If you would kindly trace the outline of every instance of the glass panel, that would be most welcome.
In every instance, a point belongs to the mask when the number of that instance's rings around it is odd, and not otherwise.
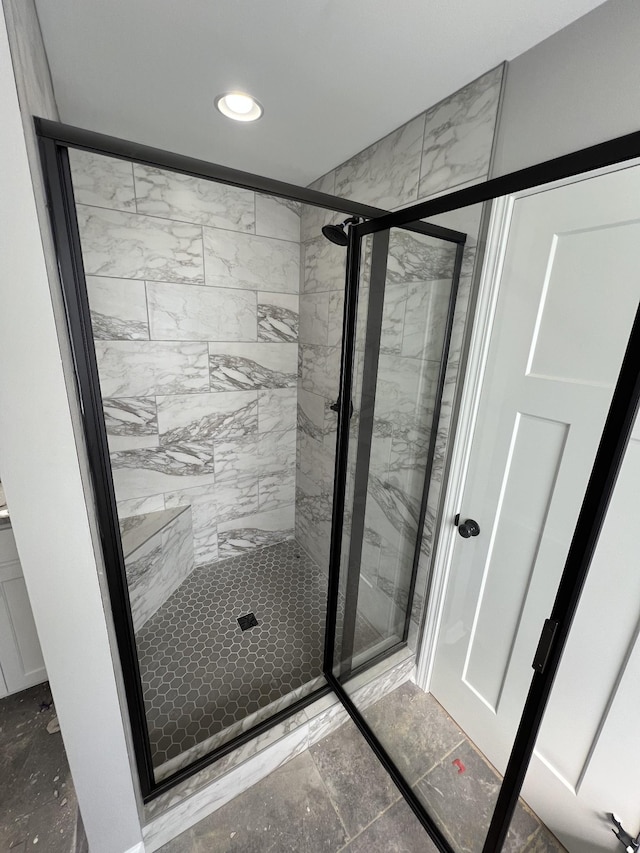
[[[431,441],[442,352],[454,285],[456,244],[402,229],[377,234],[364,244],[355,347],[355,362],[347,502],[349,509],[343,545],[341,573],[345,602],[338,621],[340,632],[336,649],[336,671],[343,677],[381,654],[407,643],[419,549],[430,456],[435,451]]]
[[[324,685],[322,674],[336,416],[329,408],[338,392],[346,250],[323,237],[320,226],[345,217],[283,199],[164,170],[72,149],[70,156],[96,354],[153,762],[158,781]]]
[[[435,647],[423,653],[433,655],[429,694],[410,680],[416,663],[408,647],[365,670],[350,669],[348,656],[338,653],[335,666],[350,697],[454,850],[481,852],[532,679],[532,663],[545,619],[551,612],[640,296],[637,274],[640,221],[630,200],[640,191],[640,171],[636,167],[516,199],[511,210],[502,266],[495,284],[497,300],[464,492],[460,500],[461,515]],[[609,517],[617,520],[599,545],[600,569],[594,568],[558,678],[523,795],[503,850],[558,850],[553,834],[572,853],[616,848],[604,815],[609,810],[618,812],[633,838],[639,829],[632,776],[636,761],[634,734],[638,678],[634,676],[639,621],[634,581],[633,509],[638,473],[628,460]],[[350,600],[363,612],[360,577],[357,597],[348,595],[344,622],[348,624]],[[353,505],[352,537],[359,511],[366,514],[367,503]],[[429,527],[422,542],[426,553],[432,545]],[[627,761],[629,771],[616,779],[616,768]],[[349,557],[343,557],[343,571],[351,571]],[[400,388],[402,377],[398,370],[393,377]],[[403,411],[396,397],[392,411]],[[362,451],[359,439],[352,453]]]

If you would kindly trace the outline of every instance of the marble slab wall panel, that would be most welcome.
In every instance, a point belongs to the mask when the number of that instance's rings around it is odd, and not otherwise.
[[[102,393],[103,397],[139,397],[175,393],[195,393],[209,390],[208,348],[206,342],[96,341],[95,346]]]
[[[235,391],[202,394],[157,396],[158,427],[161,446],[193,442],[204,443],[221,439],[229,439],[255,434],[258,428],[258,397],[256,391]]]
[[[295,501],[295,435],[300,273],[300,204],[165,170],[74,151],[72,167],[85,265],[117,501],[121,516],[188,505],[191,509],[192,541],[198,566],[219,559],[219,526],[241,518],[282,519],[269,533],[292,530],[292,521],[282,520]],[[229,555],[230,528],[223,530],[223,554]],[[262,544],[260,535],[254,535],[254,545]]]
[[[130,279],[111,278],[98,276],[87,276],[87,288],[90,306],[91,320],[94,338],[102,340],[149,340],[149,325],[144,282]]]
[[[336,169],[336,194],[342,197],[352,199],[386,209],[392,209],[414,200],[417,194],[425,121],[426,115],[422,114],[350,159]]]
[[[241,232],[254,232],[256,219],[254,193],[243,189],[135,163],[133,168],[137,209],[139,213],[176,221],[181,221]]]
[[[295,387],[297,380],[297,368],[298,348],[294,343],[209,343],[210,390],[221,391]]]
[[[391,233],[381,341],[373,441],[386,441],[384,452],[372,454],[365,545],[368,564],[382,598],[388,594],[393,611],[404,591],[398,580],[408,547],[401,537],[414,526],[422,488],[422,472],[426,459],[455,249],[451,244],[396,229]],[[503,72],[502,66],[486,74],[341,165],[316,183],[334,187],[336,194],[379,207],[395,209],[455,187],[487,178]],[[301,302],[300,388],[308,396],[299,400],[299,437],[297,485],[299,498],[295,533],[306,548],[320,547],[310,520],[322,496],[325,462],[310,439],[318,441],[321,428],[328,449],[335,447],[335,424],[327,418],[339,375],[339,363],[328,354],[341,340],[344,270],[339,270],[340,257],[317,234],[325,220],[303,207],[301,233],[305,245]],[[448,441],[450,417],[468,305],[468,287],[475,264],[475,245],[480,223],[480,206],[436,218],[439,224],[468,233],[452,338],[427,516],[424,541],[430,541],[439,498],[439,489]],[[358,313],[351,448],[356,450],[362,353],[365,341],[369,272],[365,256]],[[415,602],[422,605],[428,571],[427,546],[424,542]],[[326,343],[324,339],[324,302],[321,294],[330,290]],[[325,421],[321,421],[312,399],[325,399]]]
[[[321,228],[326,224],[343,222],[346,217],[342,214],[325,208],[302,204],[301,210],[300,237],[301,242],[305,243],[321,234]],[[335,171],[331,171],[310,184],[308,188],[331,195],[336,195],[335,186]]]
[[[91,152],[70,148],[69,156],[75,200],[79,204],[135,212],[136,204],[132,164],[126,161],[101,155]]]
[[[103,403],[103,409],[110,451],[126,450],[146,447],[156,447],[159,443],[155,397],[135,397],[133,398],[104,398]]]
[[[300,344],[300,348],[302,359],[302,375],[301,379],[303,389],[329,399],[334,402],[338,395],[340,372],[340,362],[341,352],[339,347],[329,347],[318,345],[306,345]]]
[[[218,526],[218,543],[219,559],[229,558],[245,552],[251,549],[272,545],[293,538],[294,534],[294,527],[295,507],[293,503],[288,506],[265,512],[221,522]]]
[[[151,338],[155,340],[246,341],[257,341],[257,299],[255,291],[246,292],[228,288],[176,284],[172,283],[147,282],[147,298]]]
[[[427,111],[419,190],[420,197],[425,197],[441,191],[450,189],[464,182],[487,178],[494,136],[503,70],[503,66],[498,66]]]
[[[208,443],[185,442],[181,444],[121,451],[111,453],[114,484],[118,500],[146,497],[172,491],[215,483],[214,448]]]
[[[265,342],[283,342],[294,343],[298,342],[299,320],[299,298],[297,294],[283,294],[275,292],[268,292],[258,291],[257,298],[258,341]]]
[[[299,382],[297,392],[297,427],[300,434],[305,434],[322,442],[325,432],[325,408],[326,400],[323,396],[304,390]]]
[[[227,287],[255,290],[263,290],[297,294],[299,290],[300,264],[300,252],[299,243],[264,237],[236,233],[204,227],[205,281],[208,286]]]
[[[77,210],[85,272],[90,275],[102,275],[122,278],[145,279],[191,283],[204,283],[204,271],[202,229],[194,225],[114,210],[77,204]]]
[[[303,293],[334,291],[344,291],[345,277],[346,249],[327,240],[324,235],[320,234],[304,244],[304,272],[302,284]]]
[[[299,338],[301,344],[317,344],[327,346],[328,336],[328,325],[330,293],[326,292],[306,293],[301,304]]]
[[[131,398],[104,398],[103,403],[105,422],[108,436],[151,437],[157,441],[158,434],[156,402],[154,397],[135,397]]]
[[[217,527],[218,523],[240,516],[244,516],[257,513],[259,508],[258,474],[249,474],[228,483],[218,483],[167,493],[163,496],[166,507],[190,506],[192,514],[195,559],[196,565],[204,565],[218,560],[218,550]]]
[[[257,392],[258,412],[258,429],[260,433],[276,431],[295,430],[297,417],[297,388],[290,388],[262,390]]]
[[[258,235],[292,241],[296,243],[300,243],[301,223],[301,203],[260,193],[255,193],[255,209],[256,227],[254,232]]]

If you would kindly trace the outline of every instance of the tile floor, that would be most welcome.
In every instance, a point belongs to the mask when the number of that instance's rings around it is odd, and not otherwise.
[[[209,566],[197,568],[136,635],[154,763],[156,767],[306,684],[321,675],[327,591],[326,575],[294,540],[261,548]],[[373,629],[361,619],[358,623],[358,640],[371,645]],[[242,631],[237,618],[254,612],[258,625]]]
[[[0,850],[21,853],[34,849],[55,853],[70,853],[76,849],[77,802],[60,732],[49,734],[46,727],[55,715],[48,684],[44,683],[0,700]]]
[[[162,848],[160,853],[308,853],[433,853],[436,849],[353,724],[349,722]],[[431,805],[431,810],[455,849],[461,853],[480,853],[500,778],[435,701],[408,682],[366,710],[365,715],[420,796]],[[562,853],[563,849],[522,802],[518,807],[504,850],[508,853]],[[462,775],[452,761],[460,758],[466,770]]]

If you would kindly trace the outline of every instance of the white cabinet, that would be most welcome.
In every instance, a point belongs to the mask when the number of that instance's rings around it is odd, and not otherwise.
[[[12,530],[9,525],[0,527],[0,697],[17,692],[46,680],[46,671]]]

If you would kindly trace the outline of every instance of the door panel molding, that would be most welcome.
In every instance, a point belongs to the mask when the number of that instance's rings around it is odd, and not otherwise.
[[[418,651],[416,682],[423,690],[429,692],[435,657],[436,639],[440,630],[455,541],[457,533],[453,520],[460,511],[460,499],[465,486],[480,399],[480,394],[484,377],[506,248],[506,237],[509,231],[515,197],[502,197],[493,202],[488,231],[485,255],[478,287],[478,300],[473,320],[464,380],[458,408],[458,421],[453,435],[450,470],[434,530],[439,530],[439,542],[434,553],[429,594],[422,637]]]

